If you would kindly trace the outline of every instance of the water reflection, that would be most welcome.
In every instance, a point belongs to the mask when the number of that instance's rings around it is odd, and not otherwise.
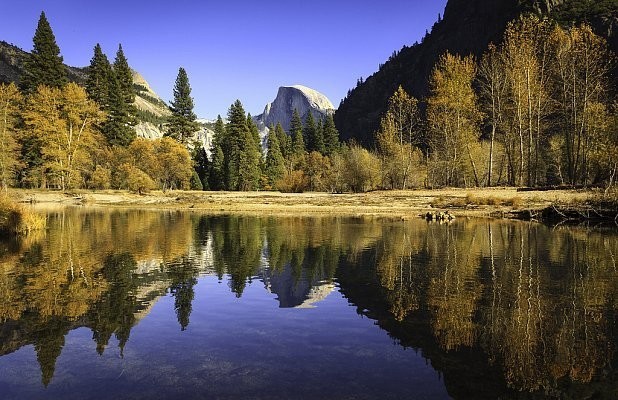
[[[8,355],[27,345],[33,345],[44,385],[50,385],[68,333],[80,327],[89,328],[98,353],[102,355],[114,340],[122,357],[133,330],[161,298],[171,297],[178,328],[190,335],[193,314],[203,306],[195,301],[200,276],[214,276],[229,286],[230,295],[240,299],[251,284],[258,283],[276,299],[280,308],[312,307],[338,289],[361,314],[370,317],[397,342],[400,349],[417,348],[443,376],[447,390],[454,398],[522,397],[525,393],[565,397],[596,396],[611,398],[616,395],[618,279],[615,257],[618,253],[617,232],[562,228],[553,230],[538,224],[462,220],[450,225],[341,218],[298,218],[216,217],[177,212],[91,211],[78,209],[52,212],[47,234],[0,244],[0,355]]]

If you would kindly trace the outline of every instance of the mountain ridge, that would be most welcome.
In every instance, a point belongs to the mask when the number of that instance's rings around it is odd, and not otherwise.
[[[491,43],[500,43],[508,23],[523,13],[531,12],[543,15],[558,14],[572,6],[578,0],[448,0],[444,13],[444,18],[438,20],[421,42],[395,52],[376,72],[353,88],[342,101],[334,116],[335,122],[343,140],[354,140],[368,147],[374,145],[374,132],[378,129],[380,119],[386,110],[389,97],[395,92],[400,85],[411,95],[421,100],[427,97],[429,90],[428,78],[439,57],[446,52],[463,55],[473,54],[478,59]],[[576,11],[565,19],[559,21],[564,24],[571,22],[578,23],[586,21],[592,24],[596,32],[609,39],[610,46],[615,52],[618,48],[618,18],[611,8],[614,0],[601,0],[594,4],[608,4],[609,14],[601,17],[593,15],[581,16],[581,11]]]
[[[138,72],[132,69],[134,86],[136,90],[136,94],[135,105],[141,115],[139,116],[140,122],[135,128],[138,137],[153,138],[162,137],[163,133],[161,127],[151,121],[162,120],[171,114],[166,104],[154,90],[150,86],[143,76]],[[19,84],[23,69],[24,61],[28,57],[29,53],[19,47],[4,41],[0,41],[0,83],[12,83]],[[69,81],[77,83],[83,86],[87,80],[88,72],[88,67],[74,67],[65,64]]]

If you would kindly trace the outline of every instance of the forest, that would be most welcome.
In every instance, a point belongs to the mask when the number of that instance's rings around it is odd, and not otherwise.
[[[342,143],[332,115],[316,121],[310,112],[304,119],[295,111],[289,132],[272,125],[263,143],[258,128],[239,100],[230,106],[226,122],[219,116],[215,125],[211,149],[205,149],[192,138],[201,127],[194,112],[189,79],[184,68],[179,69],[163,139],[150,140],[136,137],[134,126],[146,115],[134,106],[136,89],[121,45],[112,64],[97,43],[84,87],[70,81],[50,24],[42,12],[33,40],[34,49],[26,64],[19,84],[0,84],[0,186],[7,187],[66,189],[124,189],[141,193],[151,190],[278,190],[284,192],[323,191],[336,193],[425,187],[554,186],[559,185],[613,187],[618,169],[618,123],[616,94],[611,82],[616,58],[604,39],[584,25],[565,28],[550,20],[527,14],[509,23],[500,45],[491,44],[481,58],[444,53],[431,72],[428,98],[416,99],[400,87],[392,94],[370,149],[353,142]]]

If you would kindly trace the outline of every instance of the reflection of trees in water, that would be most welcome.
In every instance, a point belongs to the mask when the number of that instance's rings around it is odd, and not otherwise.
[[[376,246],[377,255],[376,270],[385,300],[394,319],[399,321],[415,317],[413,312],[424,304],[430,316],[430,326],[437,341],[443,349],[450,351],[461,347],[480,346],[494,365],[502,366],[507,384],[520,391],[556,390],[564,378],[583,383],[589,382],[609,365],[616,351],[611,325],[615,323],[618,282],[614,256],[618,251],[618,243],[614,233],[600,233],[583,230],[563,229],[552,231],[543,225],[496,222],[474,221],[447,226],[415,224],[389,228]]]
[[[122,353],[132,329],[160,296],[170,292],[181,331],[189,326],[197,279],[200,273],[216,274],[220,280],[227,279],[231,292],[240,297],[251,279],[260,279],[279,299],[281,307],[301,305],[313,291],[339,275],[342,292],[362,293],[368,312],[396,337],[403,337],[409,328],[423,326],[444,354],[457,354],[466,349],[481,350],[493,368],[501,369],[506,383],[516,390],[556,390],[564,379],[590,383],[615,357],[615,317],[618,306],[618,283],[615,261],[618,245],[615,234],[573,229],[551,230],[541,225],[506,222],[460,221],[451,225],[427,224],[423,221],[397,222],[329,217],[305,218],[212,217],[173,212],[85,212],[79,210],[51,215],[49,232],[44,236],[0,246],[0,354],[7,354],[28,343],[35,346],[45,385],[53,378],[55,361],[62,349],[66,333],[80,325],[91,328],[98,353],[102,353],[115,336]],[[367,284],[376,281],[378,290],[369,292]]]

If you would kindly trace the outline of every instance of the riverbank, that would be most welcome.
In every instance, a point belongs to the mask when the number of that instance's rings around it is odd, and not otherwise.
[[[355,194],[248,192],[156,191],[141,195],[125,191],[91,191],[81,190],[68,192],[14,189],[9,194],[17,202],[37,204],[41,206],[58,205],[72,205],[150,209],[175,209],[198,210],[214,213],[246,213],[266,215],[330,214],[337,215],[370,215],[409,218],[445,210],[458,217],[484,217],[540,219],[550,210],[556,210],[556,216],[563,212],[564,216],[604,215],[605,220],[618,214],[615,200],[603,206],[603,210],[595,208],[603,193],[599,191],[585,190],[533,190],[519,191],[515,188],[496,188],[466,189],[451,188],[431,190],[383,191]]]

